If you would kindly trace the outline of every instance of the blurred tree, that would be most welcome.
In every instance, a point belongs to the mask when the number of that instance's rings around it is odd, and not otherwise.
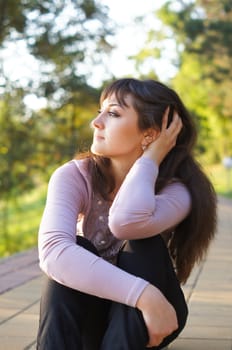
[[[1,229],[1,239],[4,239],[7,250],[8,240],[8,224],[9,222],[8,207],[10,199],[15,198],[26,190],[30,189],[34,186],[33,171],[33,166],[32,162],[35,151],[33,140],[28,137],[30,130],[30,122],[25,118],[22,119],[23,106],[21,96],[21,90],[15,90],[11,95],[8,91],[4,95],[4,99],[0,101],[0,125],[1,129],[0,148],[0,175],[1,211],[0,215]]]
[[[3,50],[8,47],[10,42],[24,42],[30,54],[34,57],[39,65],[39,76],[32,74],[25,84],[25,79],[11,81],[11,77],[6,75],[4,61],[0,62],[0,87],[3,94],[1,99],[7,103],[6,94],[13,96],[15,92],[20,90],[21,101],[17,100],[20,113],[22,120],[26,114],[31,125],[30,132],[37,140],[37,150],[40,155],[37,160],[43,163],[42,158],[48,159],[45,141],[53,142],[54,146],[62,159],[70,157],[76,149],[76,143],[83,143],[86,133],[84,124],[88,123],[89,118],[93,115],[92,109],[97,110],[98,90],[89,86],[87,82],[88,75],[87,64],[90,72],[93,65],[104,61],[104,57],[112,47],[108,42],[108,36],[112,34],[112,25],[107,16],[107,8],[94,0],[70,0],[66,1],[54,0],[42,0],[38,1],[30,0],[13,1],[8,2],[0,0],[0,44]],[[47,98],[47,108],[42,111],[31,111],[22,103],[23,99],[28,94],[33,94]],[[19,129],[21,121],[19,117],[17,120]],[[54,159],[51,154],[50,161],[54,163]],[[41,152],[45,152],[46,157],[42,156]],[[13,112],[10,108],[8,113]]]
[[[231,97],[232,79],[232,68],[231,64],[232,48],[232,4],[230,0],[176,0],[166,2],[156,13],[162,22],[162,27],[158,29],[152,29],[148,34],[147,46],[150,51],[149,56],[145,56],[142,62],[138,61],[141,65],[146,65],[146,60],[150,60],[154,57],[162,57],[167,51],[170,42],[175,41],[176,56],[173,62],[178,70],[176,76],[170,82],[173,86],[179,92],[186,104],[197,118],[200,134],[198,146],[199,154],[205,154],[207,160],[211,162],[219,161],[223,156],[232,154],[232,141],[230,136],[232,128],[232,101]]]
[[[108,20],[107,13],[108,9],[99,2],[94,0],[69,0],[65,1],[55,0],[14,0],[8,1],[0,0],[0,165],[0,204],[1,210],[0,225],[7,238],[8,203],[11,199],[32,188],[41,177],[50,174],[52,168],[73,156],[76,150],[87,146],[90,140],[89,121],[95,114],[97,110],[99,91],[89,86],[87,82],[89,75],[93,73],[93,66],[104,62],[104,58],[112,48],[109,42],[109,38],[113,33],[112,21]],[[24,47],[38,69],[33,71],[33,62],[31,67],[27,67],[31,72],[31,76],[16,78],[7,72],[3,53],[14,44],[20,57],[20,48]],[[28,94],[46,98],[47,103],[46,108],[39,110],[30,110],[25,103],[25,98]],[[14,56],[12,71],[20,70],[24,68]]]
[[[104,54],[107,54],[112,47],[109,43],[108,38],[113,32],[112,22],[108,20],[107,13],[107,8],[94,0],[69,0],[65,1],[55,0],[42,0],[38,1],[30,0],[13,0],[9,2],[0,0],[0,44],[3,48],[8,47],[10,42],[18,42],[22,41],[25,43],[29,53],[36,58],[39,68],[39,76],[31,76],[26,87],[24,81],[24,89],[29,90],[26,92],[33,92],[37,95],[45,96],[57,104],[62,105],[63,100],[69,98],[73,91],[77,91],[86,85],[87,74],[92,74],[91,65],[104,62]],[[20,85],[21,81],[15,82]]]
[[[75,153],[89,149],[89,146],[92,139],[92,132],[90,126],[90,120],[94,118],[97,113],[98,107],[98,102],[99,94],[98,90],[89,87],[85,89],[82,89],[73,94],[72,98],[60,107],[54,108],[45,108],[33,113],[30,119],[36,121],[36,132],[33,137],[37,145],[36,163],[40,165],[43,170],[43,174],[47,177],[50,173],[50,167],[64,162],[74,156]]]

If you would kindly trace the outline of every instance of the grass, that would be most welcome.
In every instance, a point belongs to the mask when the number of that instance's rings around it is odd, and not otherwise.
[[[46,190],[46,185],[42,185],[34,190],[9,202],[7,209],[7,217],[5,216],[3,203],[1,203],[0,222],[1,227],[0,242],[0,257],[11,255],[13,253],[25,250],[36,245],[37,243],[37,237],[38,229],[42,214],[45,202]]]
[[[3,214],[4,210],[3,203],[0,203],[0,257],[8,256],[16,252],[22,251],[34,246],[37,245],[37,237],[38,229],[42,214],[45,202],[46,191],[47,185],[43,184],[31,192],[13,200],[9,203],[8,210],[8,220],[7,231],[4,227],[4,216]],[[205,170],[213,184],[217,193],[227,197],[232,198],[232,168],[229,172],[220,164],[215,164],[217,165],[206,167]]]

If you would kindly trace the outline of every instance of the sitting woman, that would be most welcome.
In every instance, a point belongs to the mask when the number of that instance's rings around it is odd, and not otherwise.
[[[47,200],[39,231],[39,248],[40,266],[47,276],[41,300],[40,322],[36,349],[77,350],[142,350],[146,348],[162,349],[177,337],[185,325],[188,311],[180,283],[186,282],[194,265],[203,258],[214,235],[216,224],[216,198],[212,185],[195,160],[193,154],[196,137],[196,132],[192,119],[177,94],[165,85],[153,80],[120,79],[112,83],[102,92],[99,113],[92,123],[94,132],[91,151],[59,167],[52,176],[49,184]]]

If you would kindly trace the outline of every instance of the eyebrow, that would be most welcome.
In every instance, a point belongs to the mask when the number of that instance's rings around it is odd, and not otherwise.
[[[122,104],[114,102],[111,103],[110,104],[109,102],[108,107],[115,107],[113,106],[119,107],[123,109],[125,108]]]
[[[109,106],[112,107],[113,106],[117,106],[122,107],[121,104],[117,103],[109,103],[108,107]]]
[[[120,103],[116,102],[112,102],[108,104],[104,107],[109,107],[107,108],[111,107],[115,107],[113,106],[119,107],[123,109],[124,108]],[[104,104],[104,102],[102,106],[103,108]]]

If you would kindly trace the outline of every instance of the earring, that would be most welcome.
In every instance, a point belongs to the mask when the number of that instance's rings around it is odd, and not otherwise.
[[[144,152],[145,150],[147,147],[147,146],[142,144],[141,147]]]

